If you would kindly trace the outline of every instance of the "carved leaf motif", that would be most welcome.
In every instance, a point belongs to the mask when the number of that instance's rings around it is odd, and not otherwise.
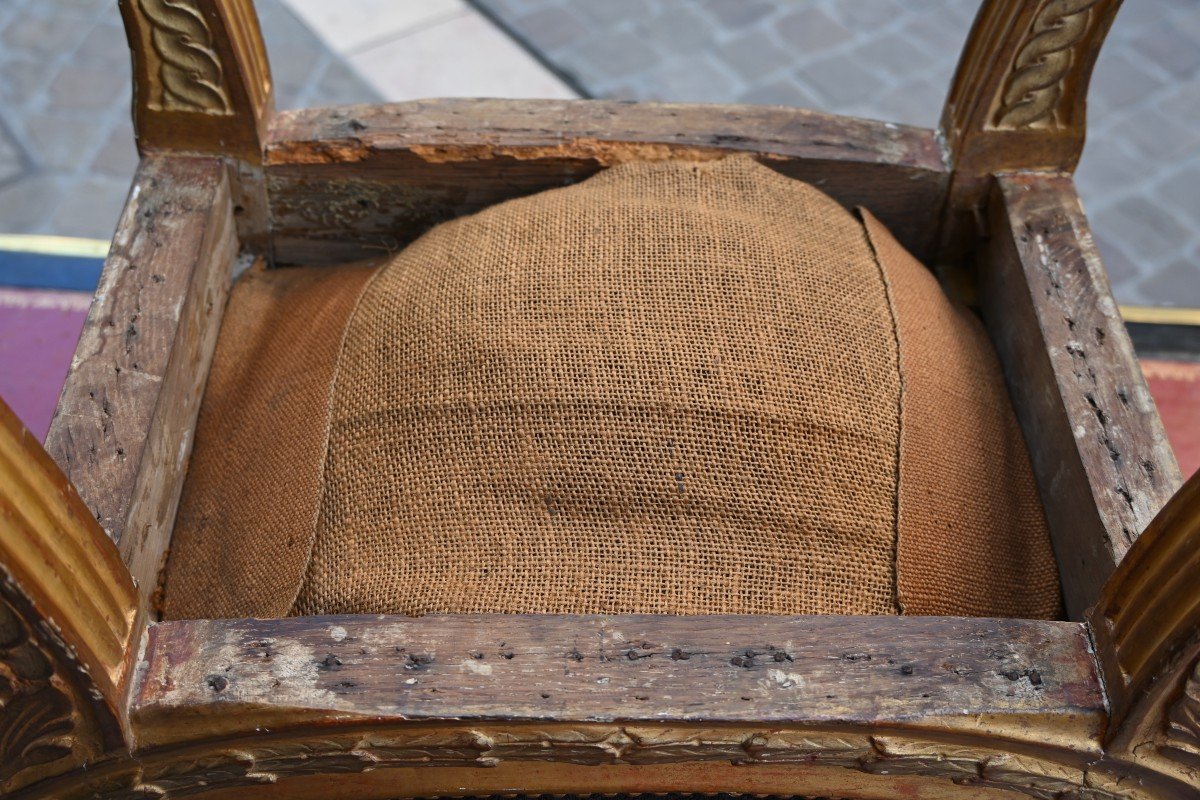
[[[212,34],[195,0],[139,0],[139,5],[150,27],[150,43],[159,60],[158,71],[162,96],[151,101],[151,107],[161,110],[180,110],[222,115],[232,114],[232,109],[219,57],[214,47]]]
[[[1185,684],[1183,693],[1171,707],[1167,715],[1166,745],[1177,758],[1185,758],[1196,763],[1200,763],[1200,660],[1194,667]]]
[[[390,767],[488,766],[507,761],[552,761],[581,764],[618,763],[653,764],[729,758],[734,763],[787,762],[817,763],[870,773],[938,777],[964,785],[1005,788],[1042,800],[1121,800],[1135,795],[1107,784],[1099,787],[1085,770],[1025,756],[898,737],[873,737],[828,733],[772,730],[659,728],[589,725],[567,728],[484,731],[467,728],[440,731],[386,732],[308,740],[275,741],[265,746],[209,753],[199,759],[170,762],[153,767],[134,791],[145,793],[182,794],[198,786],[215,787],[270,783],[285,775],[355,773]]]
[[[40,650],[20,617],[4,598],[0,595],[0,787],[22,771],[30,767],[46,764],[71,755],[75,728],[71,698],[56,683],[52,663],[46,654]]]
[[[1100,0],[1046,0],[1035,15],[1026,39],[1019,48],[1012,68],[1006,79],[1001,103],[995,119],[995,127],[1012,129],[1030,127],[1040,123],[1055,124],[1054,114],[1062,96],[1066,76],[1075,60],[1075,46],[1084,38],[1091,21],[1091,10]]]

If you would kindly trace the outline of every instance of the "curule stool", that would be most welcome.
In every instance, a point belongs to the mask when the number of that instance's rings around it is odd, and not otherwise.
[[[542,101],[446,100],[275,113],[265,53],[250,0],[121,0],[135,66],[135,124],[142,158],[44,451],[4,407],[0,421],[0,792],[12,797],[399,797],[682,792],[866,798],[1183,798],[1200,796],[1200,477],[1184,486],[1130,346],[1070,175],[1083,145],[1087,79],[1119,0],[985,0],[972,30],[937,131],[780,108]],[[1024,434],[1059,569],[1065,621],[924,616],[358,615],[160,621],[157,592],[232,275],[240,264],[328,266],[398,249],[438,223],[635,161],[707,160],[745,153],[783,175],[815,183],[845,207],[867,207],[911,253],[935,265],[944,283],[980,307]]]

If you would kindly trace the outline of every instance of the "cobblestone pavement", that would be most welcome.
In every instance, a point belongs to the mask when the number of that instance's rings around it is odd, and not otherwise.
[[[782,104],[927,126],[935,125],[963,42],[979,2],[975,0],[520,0],[474,0],[588,96],[631,99]],[[1126,0],[1102,53],[1091,91],[1090,141],[1076,176],[1117,295],[1122,302],[1200,306],[1200,3],[1195,0]]]
[[[137,161],[130,118],[130,58],[115,0],[0,0],[0,233],[44,233],[110,239]],[[278,105],[283,108],[374,101],[378,96],[277,0],[257,0],[258,8],[275,78]]]
[[[976,5],[976,0],[473,0],[576,86],[594,97],[785,104],[933,126]],[[1101,57],[1093,87],[1091,139],[1077,178],[1121,302],[1200,306],[1200,3],[1195,0],[1127,0]],[[129,60],[114,0],[0,0],[0,233],[46,233],[109,238],[136,162],[129,119]],[[257,0],[281,108],[372,101],[379,95],[277,0]],[[346,5],[372,6],[364,0],[336,0]]]

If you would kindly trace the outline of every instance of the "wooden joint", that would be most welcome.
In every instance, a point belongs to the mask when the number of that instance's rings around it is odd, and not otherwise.
[[[963,51],[944,109],[940,126],[953,171],[942,228],[940,262],[955,263],[971,250],[979,234],[975,221],[983,215],[993,173],[1022,171],[1073,172],[1085,142],[1087,87],[1101,46],[1122,0],[988,0],[981,7]]]

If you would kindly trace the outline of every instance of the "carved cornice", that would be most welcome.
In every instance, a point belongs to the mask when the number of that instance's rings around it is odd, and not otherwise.
[[[483,726],[406,732],[387,731],[276,740],[246,740],[183,754],[142,757],[137,768],[73,785],[64,796],[168,797],[277,782],[286,778],[339,774],[347,776],[389,768],[496,767],[507,762],[536,762],[586,766],[625,765],[653,766],[691,762],[723,762],[743,766],[761,764],[831,767],[883,776],[922,777],[953,784],[965,796],[980,788],[1001,788],[1044,800],[1068,797],[1090,800],[1139,800],[1155,796],[1136,781],[1122,781],[1123,776],[1082,764],[1075,766],[1029,755],[894,736],[828,732],[610,725],[487,729]]]
[[[150,44],[157,61],[151,67],[159,78],[154,87],[155,93],[149,100],[149,107],[158,110],[192,111],[217,115],[230,115],[233,110],[220,59],[214,45],[213,35],[195,0],[139,0],[138,4],[150,28]]]
[[[1043,126],[1055,127],[1060,123],[1056,116],[1071,68],[1078,59],[1076,51],[1081,44],[1087,45],[1086,35],[1091,24],[1092,8],[1101,0],[1044,0],[1018,49],[1012,66],[1005,80],[992,126],[999,129],[1016,129]]]

